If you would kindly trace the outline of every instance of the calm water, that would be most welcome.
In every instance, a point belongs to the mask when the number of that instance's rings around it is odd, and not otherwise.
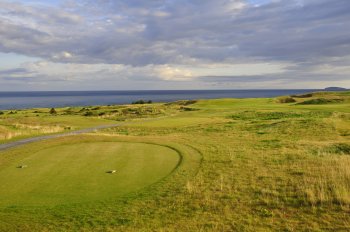
[[[19,109],[28,108],[51,107],[84,106],[118,104],[128,104],[134,101],[142,99],[145,100],[151,100],[154,102],[166,102],[187,99],[203,99],[226,98],[256,98],[273,97],[285,95],[298,94],[321,90],[303,90],[297,89],[299,90],[189,90],[135,91],[65,91],[31,92],[0,92],[0,109]]]

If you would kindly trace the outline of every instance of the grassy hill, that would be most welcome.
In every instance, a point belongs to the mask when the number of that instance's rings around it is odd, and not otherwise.
[[[50,109],[33,109],[14,112],[4,110],[0,117],[0,139],[3,143],[45,133],[55,133],[117,122],[126,123],[121,126],[83,135],[67,137],[34,143],[6,151],[0,151],[0,186],[7,186],[0,190],[0,231],[205,231],[349,231],[350,225],[350,92],[321,92],[301,95],[261,99],[220,99],[119,106],[80,107],[56,109],[57,114],[50,114]],[[124,172],[110,175],[104,171],[115,168]],[[22,169],[15,167],[25,163],[29,167]],[[4,136],[12,133],[11,138]]]

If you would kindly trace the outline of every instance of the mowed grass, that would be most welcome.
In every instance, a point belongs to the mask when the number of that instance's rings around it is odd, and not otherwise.
[[[177,165],[180,159],[179,154],[174,150],[163,146],[141,143],[119,142],[91,142],[56,146],[38,151],[32,154],[17,158],[0,166],[0,207],[13,206],[51,206],[61,204],[67,204],[96,201],[101,201],[115,198],[140,189],[158,181],[170,173]],[[106,173],[111,170],[117,170],[114,174]],[[26,168],[18,168],[19,165],[26,165]]]

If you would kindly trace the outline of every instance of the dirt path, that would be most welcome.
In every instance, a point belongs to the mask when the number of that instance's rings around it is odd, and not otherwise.
[[[105,125],[89,128],[64,133],[49,135],[45,135],[34,137],[24,139],[0,145],[0,151],[7,150],[7,149],[15,147],[26,144],[40,141],[49,139],[58,138],[66,136],[77,135],[85,133],[94,132],[92,131],[103,129],[117,127],[122,125],[125,123],[121,123],[119,124]]]

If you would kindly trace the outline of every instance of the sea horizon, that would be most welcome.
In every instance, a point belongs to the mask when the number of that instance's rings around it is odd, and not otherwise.
[[[104,105],[115,105],[130,104],[134,101],[141,100],[150,100],[153,102],[169,102],[179,100],[217,99],[224,98],[267,98],[295,94],[301,94],[309,92],[326,91],[323,89],[244,89],[240,90],[236,89],[215,89],[211,90],[98,90],[54,91],[0,91],[0,110],[15,110],[33,108],[70,107]]]

